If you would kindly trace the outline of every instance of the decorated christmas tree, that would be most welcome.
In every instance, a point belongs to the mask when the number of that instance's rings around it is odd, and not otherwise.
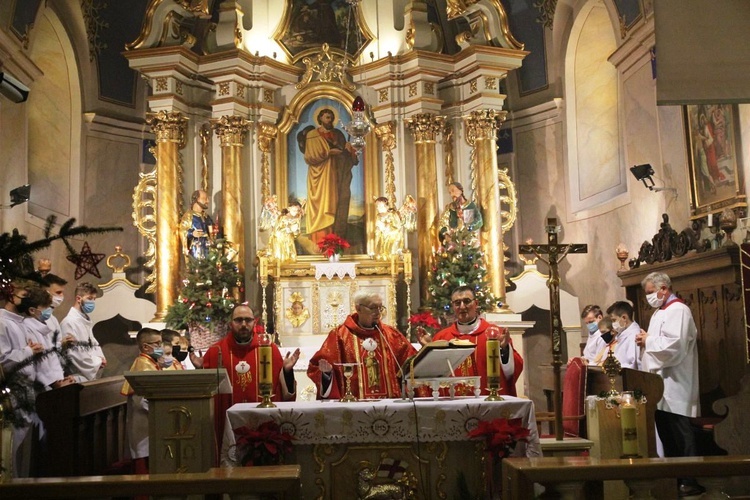
[[[487,310],[493,308],[495,300],[489,288],[486,278],[487,273],[484,255],[480,248],[477,233],[463,228],[454,229],[444,233],[442,245],[437,249],[433,266],[430,273],[428,289],[431,297],[430,306],[438,316],[444,316],[451,313],[450,301],[452,292],[460,286],[467,285],[473,286],[480,310]]]
[[[188,328],[193,346],[197,348],[203,348],[203,342],[196,338],[192,338],[197,331],[201,332],[208,331],[218,332],[218,338],[223,335],[235,304],[234,295],[235,288],[243,294],[242,279],[235,260],[236,252],[230,245],[222,240],[218,240],[210,245],[207,256],[203,258],[188,257],[187,270],[177,301],[167,310],[166,322],[168,327],[179,329]]]

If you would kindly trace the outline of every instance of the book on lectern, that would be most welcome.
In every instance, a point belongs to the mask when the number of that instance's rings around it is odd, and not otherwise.
[[[450,341],[434,341],[423,346],[416,355],[406,361],[402,369],[405,378],[436,378],[453,376],[453,370],[457,369],[474,351],[476,347],[473,343],[467,340],[454,339]]]

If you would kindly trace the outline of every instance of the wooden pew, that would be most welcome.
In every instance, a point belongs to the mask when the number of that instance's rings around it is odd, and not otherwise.
[[[659,458],[625,459],[598,459],[590,457],[507,458],[502,461],[503,493],[501,497],[505,500],[523,500],[534,498],[534,484],[538,483],[547,487],[548,491],[566,492],[562,498],[582,498],[586,483],[599,483],[610,480],[624,480],[632,488],[643,494],[654,489],[663,478],[674,478],[673,496],[659,496],[658,498],[676,498],[677,488],[676,477],[694,477],[714,494],[718,493],[731,477],[750,475],[750,455],[734,456]],[[634,498],[656,498],[652,496],[637,496]],[[600,498],[594,495],[587,495],[586,498]],[[707,498],[723,498],[715,496],[710,497],[707,491]],[[710,478],[720,478],[717,482]]]
[[[130,497],[138,495],[167,496],[174,498],[186,497],[190,495],[210,495],[247,493],[258,494],[275,494],[275,498],[285,500],[301,498],[301,469],[299,465],[280,465],[278,466],[223,468],[213,468],[203,473],[97,476],[58,478],[14,479],[0,484],[0,498],[6,499],[15,498],[37,499],[48,498],[91,498]]]
[[[35,476],[76,476],[102,474],[113,464],[124,459],[127,446],[125,432],[127,399],[120,394],[124,379],[121,375],[79,384],[75,384],[39,394],[36,401],[37,413],[44,423],[47,434],[44,450],[37,442],[32,454],[37,462],[35,469]]]

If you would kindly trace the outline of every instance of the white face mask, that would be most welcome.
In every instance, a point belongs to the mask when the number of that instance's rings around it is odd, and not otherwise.
[[[617,332],[620,333],[622,330],[623,329],[623,325],[618,321],[614,321],[612,324],[612,328]]]
[[[54,295],[52,298],[52,306],[55,308],[61,305],[64,300],[64,296],[60,295]]]
[[[657,293],[658,295],[658,291],[650,294],[647,294],[646,299],[650,306],[654,308],[658,308],[661,307],[664,302],[664,298],[658,298]]]

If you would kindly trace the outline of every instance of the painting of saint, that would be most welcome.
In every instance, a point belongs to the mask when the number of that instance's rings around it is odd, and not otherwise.
[[[695,207],[700,213],[700,208],[728,200],[736,196],[739,188],[737,148],[735,143],[735,106],[727,104],[686,105],[686,125],[690,142],[691,176]]]
[[[290,199],[306,199],[306,207],[301,234],[297,240],[299,254],[318,254],[317,242],[325,236],[333,233],[348,240],[351,245],[349,253],[365,253],[364,158],[357,155],[346,134],[340,127],[339,114],[344,121],[350,120],[349,112],[338,102],[324,97],[311,103],[302,111],[299,123],[291,129],[287,145],[288,155],[288,191]]]
[[[327,43],[330,47],[347,51],[351,55],[357,54],[369,41],[371,37],[366,29],[362,29],[358,23],[358,14],[355,8],[351,7],[346,0],[293,0],[287,3],[285,21],[284,25],[288,27],[277,40],[293,58],[302,52],[309,49],[320,49],[323,43]]]

